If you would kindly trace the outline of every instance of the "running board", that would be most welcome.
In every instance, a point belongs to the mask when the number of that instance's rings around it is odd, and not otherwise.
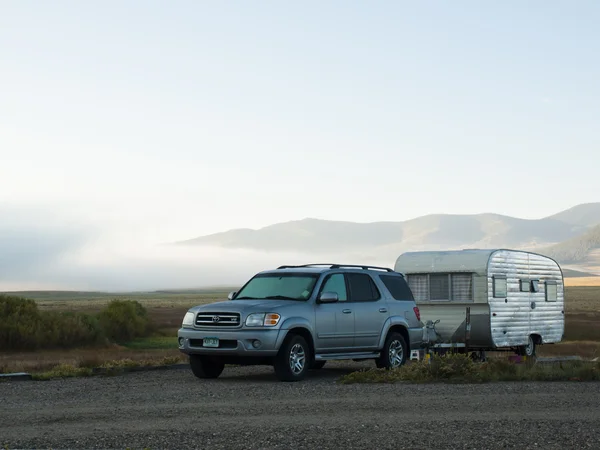
[[[379,358],[380,354],[379,352],[365,352],[361,353],[342,353],[320,354],[315,354],[315,361],[340,360],[363,359],[374,359]]]

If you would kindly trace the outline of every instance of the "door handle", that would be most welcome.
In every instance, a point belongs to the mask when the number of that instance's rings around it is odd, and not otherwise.
[[[351,310],[349,309],[344,309],[342,312],[345,314],[350,314],[351,312]]]
[[[387,312],[387,309],[385,308],[381,308],[380,307],[379,312],[383,313]]]

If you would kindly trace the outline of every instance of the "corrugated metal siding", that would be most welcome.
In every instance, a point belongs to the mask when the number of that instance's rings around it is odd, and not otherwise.
[[[505,347],[525,345],[530,334],[537,334],[541,336],[544,343],[559,342],[562,338],[564,330],[564,285],[561,271],[558,265],[552,260],[543,256],[525,252],[501,250],[493,254],[489,262],[487,282],[488,295],[491,317],[491,334],[494,345],[498,347]],[[507,275],[507,298],[493,298],[493,279],[493,275]],[[520,279],[539,279],[539,292],[520,292]],[[558,297],[556,302],[547,302],[545,295],[545,281],[554,281],[557,285]],[[535,309],[531,309],[531,302],[535,302]]]

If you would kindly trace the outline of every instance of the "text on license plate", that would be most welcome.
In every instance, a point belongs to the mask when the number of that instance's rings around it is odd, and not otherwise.
[[[219,338],[213,337],[205,337],[203,340],[203,346],[206,347],[219,347]]]

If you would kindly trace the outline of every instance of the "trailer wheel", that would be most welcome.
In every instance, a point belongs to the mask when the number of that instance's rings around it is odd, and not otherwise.
[[[528,336],[528,341],[527,345],[523,346],[522,352],[524,356],[532,357],[535,356],[536,350],[536,343],[532,335]]]

